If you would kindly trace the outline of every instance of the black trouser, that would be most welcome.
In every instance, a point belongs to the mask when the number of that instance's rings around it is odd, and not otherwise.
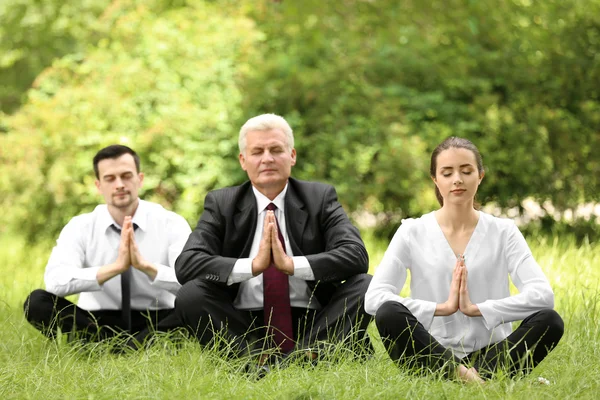
[[[451,372],[458,364],[473,365],[483,377],[489,377],[494,372],[501,368],[513,376],[520,372],[528,373],[547,356],[552,349],[557,345],[563,334],[565,324],[557,312],[551,309],[544,309],[525,318],[517,329],[505,339],[469,354],[462,360],[453,355],[452,351],[441,345],[423,326],[404,305],[394,301],[388,301],[378,309],[375,319],[382,340],[392,360],[435,370],[446,368],[446,372]]]
[[[41,289],[37,289],[30,294],[23,305],[26,319],[46,336],[53,339],[56,335],[58,327],[62,332],[69,333],[71,338],[77,337],[86,341],[99,341],[113,337],[121,333],[127,333],[135,336],[126,342],[128,346],[135,348],[146,340],[155,332],[166,332],[174,330],[182,326],[172,309],[131,311],[131,332],[126,332],[126,323],[122,318],[121,310],[108,310],[88,311],[78,307],[70,301]]]
[[[199,280],[187,282],[180,290],[175,301],[175,312],[190,332],[203,345],[213,344],[215,339],[223,339],[234,355],[253,354],[270,347],[267,341],[262,311],[248,311],[236,309],[233,304],[234,299],[225,285]],[[364,310],[364,296],[372,277],[367,274],[360,274],[350,278],[337,288],[329,302],[319,310],[292,308],[295,349],[313,349],[325,343],[342,342],[359,351],[363,349],[373,351],[366,332],[367,327],[372,318]]]

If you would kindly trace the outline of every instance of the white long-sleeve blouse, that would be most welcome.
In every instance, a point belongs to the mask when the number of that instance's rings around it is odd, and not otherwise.
[[[388,301],[396,301],[406,306],[418,320],[443,346],[453,349],[456,356],[461,357],[495,342],[505,339],[512,331],[510,322],[523,319],[537,311],[554,306],[554,294],[547,279],[534,258],[523,236],[512,220],[498,218],[480,211],[477,225],[465,249],[465,262],[468,272],[468,288],[471,301],[478,306],[482,317],[468,317],[459,311],[449,316],[434,316],[436,305],[447,301],[456,257],[445,237],[432,211],[419,218],[403,220],[376,271],[366,294],[365,309],[370,314],[375,315],[382,304]],[[406,280],[407,270],[411,272],[410,297],[399,297]],[[509,290],[509,276],[520,293],[511,297]]]

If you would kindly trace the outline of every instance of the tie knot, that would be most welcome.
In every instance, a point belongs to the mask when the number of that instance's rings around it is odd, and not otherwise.
[[[120,234],[121,234],[121,228],[120,228],[114,224],[110,224],[112,225],[110,227],[116,232]],[[133,223],[133,227],[134,231],[138,229],[138,225],[135,223]]]
[[[267,207],[265,208],[268,210],[273,211],[277,209],[276,205],[273,203],[269,203]]]

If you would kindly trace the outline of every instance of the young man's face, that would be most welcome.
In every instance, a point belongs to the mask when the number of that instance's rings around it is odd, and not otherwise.
[[[138,193],[143,181],[143,174],[137,172],[136,166],[133,156],[129,154],[123,154],[117,158],[111,159],[105,159],[98,162],[98,173],[99,177],[96,181],[96,185],[99,193],[103,196],[106,203],[109,207],[114,207],[118,209],[127,209],[138,200]]]

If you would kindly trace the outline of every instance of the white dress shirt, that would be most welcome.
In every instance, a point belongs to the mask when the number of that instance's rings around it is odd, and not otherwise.
[[[524,238],[512,220],[498,218],[479,211],[479,220],[465,250],[465,262],[468,272],[468,288],[471,301],[478,306],[482,317],[468,317],[459,311],[449,316],[434,316],[436,305],[447,301],[454,267],[457,259],[432,212],[417,219],[406,219],[396,232],[382,260],[375,273],[366,295],[365,308],[368,313],[374,315],[382,304],[390,300],[399,302],[409,309],[422,325],[445,347],[452,348],[458,357],[462,357],[489,344],[505,339],[512,331],[511,321],[522,320],[533,313],[545,308],[554,308],[554,295],[547,279],[532,255]],[[398,295],[405,283],[408,268],[411,274],[410,297],[403,298]],[[511,296],[509,290],[509,275],[520,294]]]
[[[253,277],[252,270],[252,260],[258,253],[259,247],[263,232],[264,220],[266,213],[266,207],[272,202],[277,208],[274,212],[281,232],[284,238],[286,250],[286,254],[292,258],[294,265],[294,275],[289,277],[289,283],[290,303],[292,307],[310,308],[319,309],[320,305],[315,297],[311,295],[311,291],[306,282],[315,279],[314,274],[306,257],[293,255],[286,227],[285,214],[285,195],[288,187],[286,183],[284,190],[272,201],[253,187],[253,191],[257,202],[257,209],[258,213],[257,224],[249,257],[237,260],[227,282],[228,285],[241,282],[237,297],[234,301],[234,308],[245,310],[260,310],[264,308],[263,297],[263,274]]]
[[[121,235],[110,227],[114,224],[120,229],[109,213],[106,204],[96,206],[93,212],[74,217],[63,229],[52,252],[45,271],[46,290],[61,297],[79,293],[78,306],[87,310],[121,310],[121,276],[117,275],[100,286],[96,277],[98,271],[102,266],[116,262]],[[187,221],[182,217],[154,203],[139,200],[139,205],[131,221],[138,226],[134,234],[141,255],[158,269],[157,274],[153,281],[144,273],[132,267],[131,288],[131,310],[164,309],[173,308],[176,294],[180,286],[176,278],[173,266],[191,231]]]

